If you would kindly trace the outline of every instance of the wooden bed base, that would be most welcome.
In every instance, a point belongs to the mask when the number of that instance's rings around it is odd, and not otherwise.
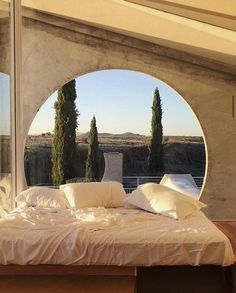
[[[147,267],[101,266],[74,266],[52,265],[28,265],[24,266],[14,265],[0,265],[0,293],[109,293],[191,293],[235,293],[234,289],[232,285],[231,271],[230,267],[224,268],[217,266],[202,266],[198,267],[184,266],[165,266]]]
[[[28,265],[24,266],[14,265],[5,265],[7,266],[0,265],[0,293],[79,293],[126,293],[135,293],[136,275],[136,267],[103,266],[74,266],[52,265]]]
[[[53,265],[28,265],[24,266],[14,265],[0,265],[0,293],[95,293],[156,293],[232,293],[236,293],[236,263],[230,267],[210,266],[201,266],[197,267],[187,266],[167,266],[145,267],[105,266],[75,266]],[[236,256],[236,221],[230,222],[213,222],[230,240]]]

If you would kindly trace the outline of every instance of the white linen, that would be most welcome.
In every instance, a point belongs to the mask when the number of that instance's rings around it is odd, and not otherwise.
[[[55,188],[43,187],[35,186],[30,188],[23,191],[17,195],[16,200],[17,204],[21,206],[24,205],[30,206],[34,206],[48,208],[66,208],[68,207],[68,203],[63,192],[63,191],[60,190]]]
[[[193,197],[197,199],[199,199],[200,195],[200,190],[197,186],[191,174],[165,174],[162,179],[160,183],[162,185],[164,185],[177,191]]]
[[[9,173],[0,173],[0,205],[4,211],[8,211],[7,212],[11,210],[11,174]]]
[[[8,214],[0,205],[0,218],[5,218]]]
[[[226,266],[234,262],[233,252],[229,241],[224,234],[220,231],[200,212],[196,212],[184,220],[176,221],[167,217],[134,209],[116,208],[117,209],[92,208],[75,211],[67,209],[18,208],[12,212],[4,219],[0,219],[0,264],[18,264],[22,265],[51,264],[76,265],[113,265],[136,266],[169,265],[191,265],[210,264]]]
[[[191,214],[195,211],[207,206],[205,204],[195,199],[177,191],[170,188],[166,186],[154,183],[146,183],[140,186],[129,195],[125,201],[144,210],[154,213],[159,213],[166,216],[176,219],[183,219],[187,216]]]
[[[105,208],[119,207],[123,206],[123,201],[125,193],[122,183],[116,182],[111,181],[109,182],[99,182],[77,183],[72,183],[61,185],[60,188],[64,193],[71,207],[77,209],[81,208],[94,207],[107,207]]]

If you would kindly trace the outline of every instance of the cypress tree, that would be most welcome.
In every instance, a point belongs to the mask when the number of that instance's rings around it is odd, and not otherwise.
[[[158,89],[157,87],[154,92],[154,95],[152,109],[151,133],[151,138],[149,146],[149,155],[148,159],[149,169],[149,175],[151,176],[155,176],[164,171],[163,162],[163,150],[162,141],[163,137],[162,116],[162,109],[161,100]]]
[[[86,181],[90,182],[91,181],[97,181],[99,178],[99,146],[97,129],[95,116],[94,115],[91,121],[90,130],[88,138],[89,145],[88,148],[88,154],[86,162]]]
[[[66,180],[71,178],[76,177],[78,168],[78,149],[76,143],[76,136],[77,122],[78,112],[76,109],[75,101],[76,97],[75,80],[72,80],[66,84],[58,90],[58,96],[57,100],[54,105],[55,111],[56,112],[55,119],[55,124],[53,141],[52,152],[52,177],[54,185],[64,184]]]

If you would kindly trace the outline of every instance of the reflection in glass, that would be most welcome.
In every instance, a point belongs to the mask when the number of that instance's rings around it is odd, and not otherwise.
[[[0,208],[0,217],[7,211],[9,211],[11,207],[11,140],[10,121],[11,123],[10,114],[10,49],[10,2],[0,0],[0,65]]]

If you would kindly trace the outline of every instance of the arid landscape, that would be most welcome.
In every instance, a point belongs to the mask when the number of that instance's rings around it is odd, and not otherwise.
[[[123,172],[124,176],[148,176],[148,144],[151,137],[131,133],[127,133],[114,135],[107,133],[101,133],[99,136],[100,158],[100,175],[102,176],[104,167],[103,152],[122,152],[124,157],[123,164],[124,167]],[[202,137],[172,136],[168,136],[163,139],[164,155],[165,173],[189,173],[195,176],[204,176],[205,168],[205,152],[204,143]],[[42,184],[51,184],[51,149],[53,137],[50,133],[34,136],[28,136],[25,152],[25,169],[27,181],[29,185]],[[85,165],[88,145],[87,140],[87,134],[78,134],[77,140],[80,156],[78,177],[84,177],[85,173]]]

